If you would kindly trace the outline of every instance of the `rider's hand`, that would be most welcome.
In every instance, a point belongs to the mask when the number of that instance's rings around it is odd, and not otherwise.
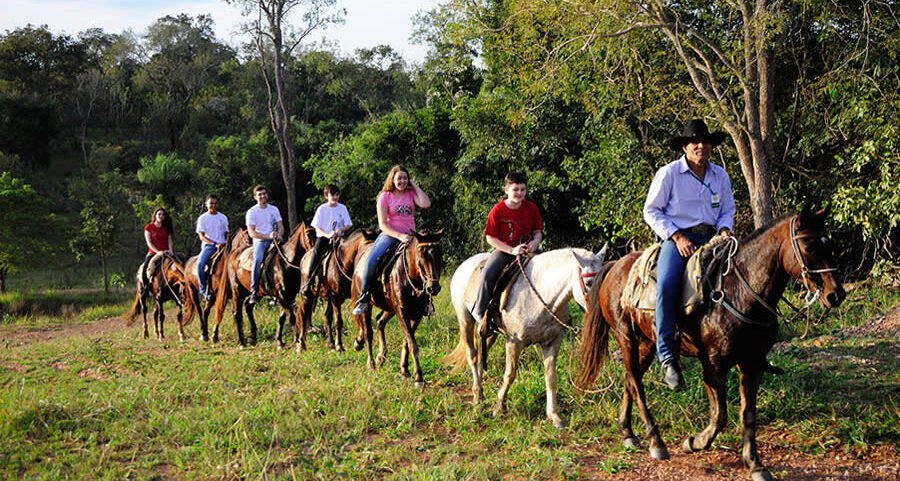
[[[671,238],[676,244],[679,254],[683,257],[689,257],[694,253],[695,249],[694,245],[685,235],[680,232],[676,232]]]
[[[511,254],[515,256],[518,256],[523,254],[527,252],[528,248],[526,244],[520,244],[516,246],[512,250]]]
[[[401,241],[405,243],[410,243],[413,238],[414,237],[410,234],[401,234]]]
[[[536,252],[537,249],[540,242],[540,241],[536,239],[529,242],[526,247],[527,252]]]

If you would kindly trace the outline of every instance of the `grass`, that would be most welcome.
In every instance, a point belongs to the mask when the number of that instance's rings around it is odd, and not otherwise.
[[[565,339],[559,364],[561,410],[571,423],[569,429],[557,432],[544,418],[543,367],[536,348],[524,353],[517,380],[509,393],[507,416],[495,419],[489,412],[502,376],[502,345],[493,349],[485,382],[486,403],[471,407],[469,373],[453,373],[441,364],[441,357],[455,346],[458,333],[445,288],[436,300],[437,315],[423,322],[417,334],[427,387],[420,391],[398,373],[400,332],[395,320],[388,325],[389,359],[380,371],[367,370],[364,352],[332,353],[319,336],[311,337],[307,352],[274,349],[275,311],[266,305],[256,308],[263,342],[253,348],[238,350],[230,317],[224,324],[224,341],[216,345],[200,342],[197,319],[187,329],[191,339],[179,344],[173,322],[167,323],[167,341],[140,340],[138,325],[100,337],[70,337],[4,349],[0,372],[0,479],[45,479],[584,479],[586,453],[606,453],[591,467],[609,474],[629,469],[631,461],[621,444],[614,422],[620,403],[622,376],[620,363],[609,362],[597,383],[603,393],[582,395],[572,389],[569,358],[574,350],[574,339]],[[898,361],[894,339],[833,337],[844,326],[854,326],[900,301],[900,293],[869,289],[819,323],[811,323],[808,339],[792,338],[771,355],[774,362],[788,371],[784,377],[765,377],[759,403],[760,437],[772,442],[789,444],[813,454],[838,450],[858,457],[885,445],[896,450],[899,442],[897,409]],[[670,449],[676,449],[682,438],[705,427],[708,406],[695,360],[686,360],[687,391],[670,393],[652,373],[645,377],[650,405]],[[11,320],[17,326],[84,322],[127,310],[126,301],[112,299],[108,305],[81,310],[68,316],[28,316]],[[717,446],[739,447],[736,373],[729,380],[729,427],[716,439]],[[351,320],[345,329],[348,348],[356,332]],[[774,432],[791,434],[787,440],[772,436]]]

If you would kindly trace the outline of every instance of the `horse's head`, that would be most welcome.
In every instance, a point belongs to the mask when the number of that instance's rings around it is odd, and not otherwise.
[[[570,282],[574,298],[578,304],[585,308],[587,307],[586,299],[592,285],[595,281],[599,281],[597,277],[603,266],[608,247],[606,245],[596,254],[586,251],[572,249],[571,252],[576,261],[576,268],[572,273],[571,281]]]
[[[822,209],[814,213],[805,207],[801,212],[790,218],[790,238],[789,247],[782,252],[782,260],[786,270],[790,275],[801,282],[807,290],[821,293],[826,307],[837,307],[844,300],[846,293],[837,275],[837,270],[834,266],[832,247],[825,228],[825,221],[828,215],[828,209]]]
[[[410,247],[413,251],[411,255],[414,256],[413,263],[419,272],[424,284],[424,291],[431,296],[437,295],[440,291],[441,287],[439,282],[443,266],[441,240],[444,230],[442,229],[433,233],[420,233],[413,231],[415,242],[411,243]]]

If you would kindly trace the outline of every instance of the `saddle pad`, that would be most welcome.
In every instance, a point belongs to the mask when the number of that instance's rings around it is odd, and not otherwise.
[[[474,305],[477,298],[478,291],[480,286],[479,281],[481,273],[487,261],[488,257],[484,257],[474,268],[468,280],[464,294],[464,303],[469,306]]]
[[[496,306],[498,312],[503,310],[507,303],[510,290],[513,285],[521,273],[521,271],[518,265],[518,261],[513,261],[502,270],[492,291],[491,298],[488,304],[488,311],[492,311],[492,306]],[[480,286],[479,282],[481,273],[488,258],[486,258],[477,265],[469,279],[464,296],[465,304],[473,306],[477,299],[478,291]],[[523,262],[523,266],[528,264],[533,257],[538,254],[528,253]]]

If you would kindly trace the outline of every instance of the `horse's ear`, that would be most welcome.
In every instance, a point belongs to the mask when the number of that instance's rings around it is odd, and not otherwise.
[[[439,237],[443,235],[445,230],[445,228],[442,228],[437,231],[431,234]]]
[[[596,254],[595,255],[595,261],[598,261],[602,263],[604,261],[608,251],[608,243],[605,243],[602,249]]]
[[[577,263],[582,267],[586,267],[589,263],[589,261],[578,254],[574,249],[570,249],[571,252]]]

